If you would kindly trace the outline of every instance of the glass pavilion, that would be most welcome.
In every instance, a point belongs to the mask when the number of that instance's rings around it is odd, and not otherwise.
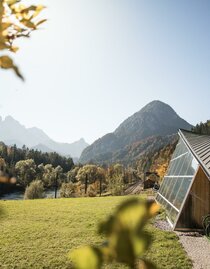
[[[201,223],[195,221],[194,215],[191,211],[190,215],[188,210],[196,210],[198,193],[196,194],[195,186],[193,187],[195,179],[199,180],[198,185],[203,182],[204,186],[205,184],[203,192],[207,187],[207,191],[210,194],[210,184],[207,166],[203,168],[202,160],[198,157],[199,150],[204,153],[205,153],[206,146],[209,150],[207,155],[210,156],[210,136],[199,136],[188,131],[180,130],[179,133],[179,141],[172,156],[167,173],[160,188],[156,198],[157,202],[161,204],[165,208],[169,222],[174,229],[179,228],[193,228],[194,225],[198,229]],[[207,204],[205,211],[200,214],[206,214],[210,213],[210,195],[208,200],[203,202]],[[202,193],[199,189],[199,195],[203,197]],[[199,173],[201,179],[197,178]],[[203,170],[198,173],[199,169]],[[210,167],[210,160],[209,162],[209,169]]]

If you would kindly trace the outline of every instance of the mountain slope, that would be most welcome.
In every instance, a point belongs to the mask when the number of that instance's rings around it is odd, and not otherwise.
[[[53,140],[45,133],[40,129],[35,127],[31,128],[27,128],[10,116],[7,116],[4,121],[0,117],[0,141],[3,141],[5,144],[10,145],[16,144],[19,148],[25,145],[30,148],[38,149],[44,152],[49,152],[54,151],[62,155],[70,155],[71,157],[75,157],[79,158],[82,152],[88,145],[83,138],[73,143],[60,143]]]
[[[97,140],[83,151],[79,162],[86,163],[92,161],[99,163],[107,163],[119,161],[125,163],[127,163],[134,160],[147,151],[148,151],[152,144],[153,150],[157,146],[158,150],[162,144],[162,146],[167,144],[172,137],[171,135],[175,134],[179,128],[190,130],[193,126],[178,116],[176,112],[168,105],[160,101],[153,101],[145,106],[138,112],[127,119],[112,133],[108,134]],[[135,152],[136,150],[140,152],[137,155]]]

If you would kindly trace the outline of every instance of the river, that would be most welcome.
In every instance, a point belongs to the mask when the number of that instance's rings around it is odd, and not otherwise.
[[[2,195],[0,198],[0,200],[23,200],[24,196],[24,192],[18,191],[17,192],[13,192],[8,194]],[[53,190],[47,190],[43,193],[45,194],[45,198],[54,198],[55,195],[55,191]],[[57,191],[57,197],[59,197],[59,191]]]

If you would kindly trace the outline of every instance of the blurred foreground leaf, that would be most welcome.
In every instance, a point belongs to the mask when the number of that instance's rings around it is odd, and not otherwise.
[[[76,268],[85,269],[90,269],[88,268],[96,269],[101,267],[102,263],[102,255],[99,249],[89,246],[87,246],[76,250],[69,255],[70,259],[74,262]]]
[[[15,72],[17,76],[23,80],[24,80],[24,79],[17,66],[15,65],[14,64],[12,59],[8,56],[1,56],[0,59],[0,67],[3,69],[11,69]]]
[[[0,0],[0,50],[5,50],[10,52],[15,53],[19,50],[19,47],[15,46],[14,43],[18,38],[25,37],[30,37],[31,32],[37,29],[40,25],[46,21],[45,19],[40,20],[36,18],[39,14],[45,7],[41,5],[35,6],[37,5],[26,6],[19,0]],[[23,76],[16,65],[13,62],[10,56],[0,56],[0,68],[5,69],[13,69],[16,75],[23,80]]]
[[[131,268],[156,268],[152,263],[142,260],[140,264],[137,263],[137,259],[142,257],[144,253],[149,247],[152,241],[151,235],[145,232],[144,228],[149,219],[157,214],[159,206],[154,202],[145,201],[133,198],[122,203],[117,209],[115,213],[99,225],[99,234],[104,234],[107,238],[106,243],[97,248],[89,246],[84,248],[78,249],[72,252],[69,257],[73,262],[76,269],[97,269],[101,268],[103,262],[107,263],[114,262],[112,261],[123,263],[127,265]]]

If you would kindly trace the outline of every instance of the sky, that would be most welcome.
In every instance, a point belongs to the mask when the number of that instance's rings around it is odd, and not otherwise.
[[[49,19],[39,31],[32,33],[31,38],[19,41],[20,51],[13,58],[20,68],[26,79],[24,83],[14,75],[12,71],[6,71],[0,70],[0,115],[4,117],[10,115],[27,127],[35,126],[42,129],[53,139],[59,142],[73,142],[83,137],[89,144],[105,134],[115,130],[121,122],[151,101],[160,100],[169,104],[183,118],[192,124],[210,119],[210,1],[206,0],[199,1],[195,0],[93,0],[39,0],[26,2],[46,5],[46,9],[39,17]]]

